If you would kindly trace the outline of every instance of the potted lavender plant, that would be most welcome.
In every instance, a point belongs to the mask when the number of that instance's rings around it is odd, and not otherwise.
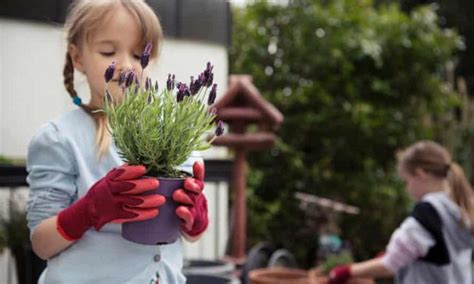
[[[182,187],[186,174],[177,168],[195,151],[200,151],[208,149],[215,138],[223,133],[223,127],[222,122],[218,122],[215,131],[211,132],[215,119],[215,111],[210,111],[209,107],[215,102],[217,85],[213,83],[213,66],[209,63],[204,71],[195,80],[192,76],[189,86],[181,82],[175,83],[175,76],[169,74],[165,89],[159,90],[157,81],[153,85],[150,78],[142,78],[143,70],[147,66],[152,46],[148,43],[141,57],[142,70],[139,75],[132,71],[127,71],[119,74],[119,83],[122,87],[123,95],[119,98],[113,98],[106,87],[103,110],[107,115],[109,122],[109,130],[113,136],[120,155],[129,165],[144,165],[147,169],[147,176],[158,178],[160,186],[154,191],[166,197],[166,203],[160,209],[160,213],[157,217],[145,221],[125,223],[122,226],[122,235],[125,239],[138,243],[150,245],[172,243],[178,238],[180,230],[180,221],[175,213],[176,205],[171,198],[173,192],[177,189]],[[105,76],[106,84],[111,80],[115,71],[115,64],[113,63],[106,69]],[[211,133],[211,139],[203,139]]]

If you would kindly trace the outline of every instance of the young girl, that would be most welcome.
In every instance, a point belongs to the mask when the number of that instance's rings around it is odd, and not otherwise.
[[[462,168],[453,161],[447,150],[438,144],[430,141],[421,141],[407,148],[399,158],[399,172],[406,185],[406,189],[413,199],[417,202],[411,214],[392,235],[389,243],[383,256],[367,261],[346,266],[339,266],[332,270],[330,274],[331,283],[346,283],[351,276],[362,277],[387,277],[395,274],[396,283],[437,284],[472,284],[472,278],[471,258],[472,254],[474,213],[472,188],[465,177]]]
[[[66,22],[68,46],[64,71],[64,84],[73,101],[79,108],[49,122],[41,127],[29,145],[27,163],[30,192],[28,203],[28,221],[33,249],[39,257],[49,260],[47,268],[40,277],[39,283],[159,283],[184,283],[185,279],[181,272],[183,257],[181,239],[170,245],[148,246],[129,242],[121,237],[121,223],[152,218],[159,214],[159,207],[165,202],[165,198],[159,194],[145,195],[141,194],[160,185],[155,179],[142,178],[145,172],[145,167],[124,165],[107,130],[107,119],[102,112],[94,112],[102,106],[104,87],[104,71],[114,61],[116,69],[108,88],[114,97],[119,99],[122,93],[117,81],[120,71],[132,69],[140,70],[140,55],[147,43],[153,43],[152,60],[156,59],[162,39],[161,26],[154,12],[141,0],[84,0],[74,2]],[[185,179],[184,189],[177,191],[172,198],[181,204],[175,213],[183,219],[182,230],[184,237],[190,240],[196,240],[206,228],[208,223],[206,199],[202,193],[203,188],[204,168],[201,158],[190,158],[182,165],[182,169],[194,174],[194,178]],[[87,104],[83,103],[74,89],[73,78],[75,70],[85,75],[89,86],[91,101]]]

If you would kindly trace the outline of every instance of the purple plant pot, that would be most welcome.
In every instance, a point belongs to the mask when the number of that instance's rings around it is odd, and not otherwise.
[[[166,197],[166,203],[159,208],[159,215],[155,218],[143,221],[129,222],[122,224],[122,237],[133,242],[146,245],[158,245],[174,243],[179,238],[181,221],[175,212],[177,205],[172,199],[172,195],[175,190],[183,187],[184,179],[176,178],[158,178],[160,183],[159,187],[152,192],[146,193],[149,194],[158,193]]]

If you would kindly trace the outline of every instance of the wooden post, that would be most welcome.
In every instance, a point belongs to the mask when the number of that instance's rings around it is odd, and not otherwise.
[[[237,264],[241,264],[245,262],[246,226],[246,177],[247,167],[245,155],[245,149],[241,148],[236,148],[233,173],[234,175],[233,179],[234,197],[234,226],[235,230],[232,237],[232,248],[231,255]]]
[[[217,109],[217,119],[225,122],[229,125],[230,131],[214,141],[213,145],[226,146],[235,149],[235,154],[233,170],[233,188],[234,192],[233,209],[233,222],[230,254],[228,258],[238,265],[245,263],[246,239],[246,182],[247,170],[246,153],[249,151],[257,151],[271,148],[275,141],[275,134],[273,133],[283,121],[283,115],[272,105],[263,98],[253,84],[250,76],[242,75],[231,75],[228,92],[213,106]],[[259,127],[257,131],[247,132],[247,126],[257,124]]]

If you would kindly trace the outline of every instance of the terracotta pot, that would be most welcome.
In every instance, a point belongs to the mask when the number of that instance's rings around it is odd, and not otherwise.
[[[310,284],[308,276],[308,272],[304,270],[277,267],[275,268],[270,268],[258,269],[250,271],[249,275],[250,283],[253,284]]]
[[[320,270],[320,269],[315,268],[317,269],[311,269],[309,272],[310,284],[329,284],[329,279],[328,277],[323,275]],[[347,284],[375,284],[374,280],[370,278],[350,278]]]

